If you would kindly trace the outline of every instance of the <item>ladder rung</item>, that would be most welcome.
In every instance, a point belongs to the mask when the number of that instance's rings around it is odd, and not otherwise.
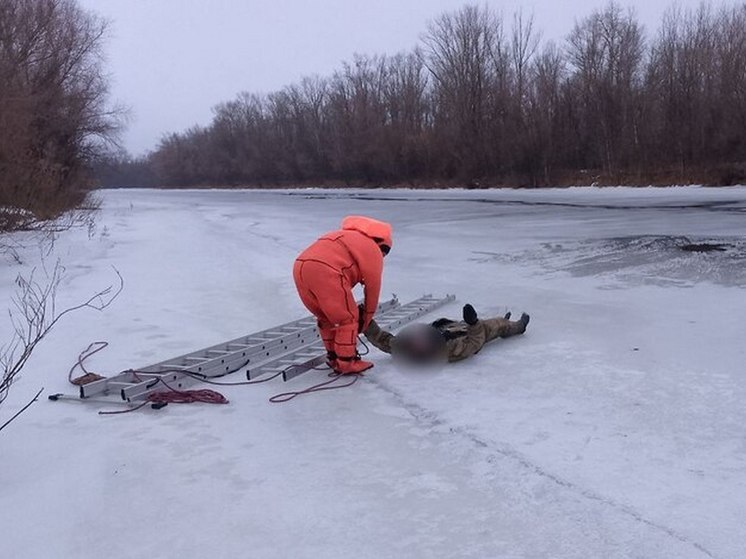
[[[108,384],[108,388],[118,389],[127,388],[141,384],[146,383],[153,382],[153,379],[149,379],[145,381],[134,382],[130,382],[110,381]]]
[[[157,366],[160,367],[161,371],[168,370],[181,370],[186,371],[193,367],[181,365],[177,365],[161,364]],[[149,371],[145,371],[143,372],[147,372]]]
[[[262,375],[267,374],[273,374],[280,373],[286,370],[289,367],[270,367],[268,368],[263,368],[259,369],[259,373],[258,374]],[[256,371],[252,376],[252,378],[257,375]]]

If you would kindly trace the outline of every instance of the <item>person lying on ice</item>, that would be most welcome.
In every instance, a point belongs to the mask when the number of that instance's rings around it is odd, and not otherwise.
[[[359,373],[373,367],[373,363],[362,360],[357,352],[358,329],[367,328],[378,306],[383,268],[383,257],[390,251],[392,244],[392,228],[390,224],[363,216],[347,216],[342,222],[341,229],[325,234],[301,253],[294,263],[293,275],[299,295],[304,305],[317,318],[320,335],[327,351],[328,365],[341,374]],[[359,310],[351,289],[357,284],[364,284],[364,303]]]
[[[417,323],[409,325],[395,335],[380,328],[373,319],[363,332],[367,340],[380,350],[408,362],[415,363],[428,363],[440,360],[455,362],[469,357],[479,352],[486,343],[497,338],[504,338],[524,333],[531,317],[524,312],[518,321],[509,321],[511,313],[507,313],[503,318],[492,318],[480,320],[472,305],[468,304],[463,307],[463,322],[442,318],[430,324]]]

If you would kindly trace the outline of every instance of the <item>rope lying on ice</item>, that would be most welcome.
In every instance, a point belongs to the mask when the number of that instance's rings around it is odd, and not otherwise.
[[[149,404],[154,404],[161,407],[169,403],[192,403],[196,402],[212,404],[226,404],[230,402],[220,393],[211,389],[189,390],[177,390],[170,386],[162,379],[157,380],[166,386],[170,391],[157,392],[148,394],[146,401],[135,407],[126,410],[106,411],[99,411],[99,415],[113,415],[127,413],[138,410]],[[330,379],[301,390],[279,393],[269,398],[270,403],[282,403],[287,402],[299,396],[317,392],[346,388],[356,383],[361,374],[342,374],[332,371],[328,375]],[[205,379],[197,375],[186,373],[187,375],[209,384],[223,386],[230,386],[256,384],[266,382],[282,374],[281,372],[261,380],[234,382],[218,382]],[[345,383],[333,385],[342,378],[350,379]]]
[[[350,387],[356,383],[359,377],[363,376],[362,373],[343,374],[333,371],[328,374],[330,379],[302,390],[285,392],[273,396],[269,398],[269,402],[274,403],[283,403],[291,400],[298,396],[318,392],[345,388]],[[365,352],[359,355],[367,355],[370,351],[370,349],[363,339],[358,336],[359,340],[365,348]],[[343,377],[351,379],[345,384],[334,384]]]
[[[333,371],[328,374],[330,379],[307,388],[296,391],[291,391],[277,394],[269,398],[269,402],[274,403],[282,403],[287,402],[301,395],[328,390],[340,389],[349,387],[355,384],[362,373],[346,374],[341,374]],[[344,384],[334,385],[342,377],[350,378],[350,381]]]
[[[142,404],[125,410],[107,411],[99,411],[99,415],[114,415],[135,411],[149,404],[154,405],[157,409],[171,403],[193,403],[226,404],[230,401],[219,392],[209,389],[202,389],[180,390],[174,388],[161,378],[156,380],[156,384],[160,383],[167,387],[168,391],[150,393]],[[282,371],[263,379],[232,382],[218,382],[207,378],[202,375],[177,369],[160,371],[164,373],[177,372],[185,375],[207,384],[222,386],[233,386],[257,384],[269,381],[281,375]],[[144,371],[128,370],[137,378],[137,373],[145,373]],[[242,369],[247,363],[231,372]]]
[[[341,374],[334,371],[328,372],[329,380],[317,384],[307,388],[296,391],[283,392],[270,397],[268,401],[272,403],[283,403],[291,400],[298,396],[327,390],[331,390],[345,388],[353,385],[362,374]],[[292,368],[292,365],[284,370],[263,378],[249,381],[229,382],[219,382],[211,380],[194,373],[179,371],[181,373],[208,384],[222,386],[232,386],[258,384],[270,381],[280,376]],[[333,385],[342,377],[352,379],[344,384]],[[325,366],[321,368],[314,367],[313,370],[327,370],[330,368]]]
[[[79,354],[77,361],[70,370],[68,374],[68,379],[70,383],[79,386],[98,380],[102,380],[104,377],[87,370],[84,365],[84,361],[105,348],[109,345],[107,341],[96,341],[91,343],[88,347]],[[78,368],[80,368],[84,374],[73,379],[73,372]]]
[[[157,379],[157,383],[161,383],[169,390],[165,391],[149,393],[145,401],[137,406],[125,410],[99,411],[99,415],[116,415],[136,411],[149,404],[157,409],[171,403],[180,404],[197,402],[211,404],[228,404],[229,400],[219,392],[210,389],[178,390],[171,386],[162,379]]]
[[[117,415],[138,410],[149,404],[157,408],[162,407],[170,403],[191,403],[226,404],[230,402],[221,393],[210,389],[176,390],[160,377],[155,383],[162,383],[168,390],[149,394],[143,403],[125,410],[99,411],[99,415]],[[287,402],[299,396],[316,392],[346,388],[354,385],[362,374],[342,374],[332,370],[328,375],[329,379],[301,390],[279,393],[269,398],[270,403],[282,403]],[[70,370],[67,378],[72,384],[81,385],[106,378],[86,370],[84,361],[108,346],[108,342],[102,341],[92,342],[85,350],[80,353],[76,362]],[[285,372],[292,368],[292,365],[284,370],[260,379],[232,382],[220,382],[209,379],[203,375],[186,371],[180,369],[160,371],[161,373],[174,372],[180,373],[207,384],[221,386],[236,386],[258,384],[268,382],[280,376]],[[76,368],[81,368],[84,374],[76,378],[71,377]],[[146,374],[146,371],[127,370],[137,378],[137,373]],[[248,365],[248,360],[245,364],[222,376],[238,371]],[[342,377],[350,379],[343,384],[336,384]],[[370,352],[369,347],[361,340],[366,350],[364,355]],[[314,366],[313,370],[322,370]]]

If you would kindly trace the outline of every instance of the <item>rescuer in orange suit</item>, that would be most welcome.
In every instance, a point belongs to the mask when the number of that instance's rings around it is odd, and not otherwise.
[[[392,229],[390,224],[363,216],[348,216],[343,219],[341,229],[323,235],[299,255],[294,264],[293,275],[299,295],[303,303],[317,318],[319,331],[327,352],[329,365],[336,371],[345,374],[362,372],[373,367],[372,363],[361,359],[357,351],[357,336],[367,328],[378,306],[383,268],[383,257],[390,251],[392,244]],[[351,290],[358,284],[364,285],[364,303],[361,315]]]

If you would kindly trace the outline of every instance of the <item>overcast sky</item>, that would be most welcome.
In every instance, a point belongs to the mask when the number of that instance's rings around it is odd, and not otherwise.
[[[271,92],[310,74],[328,75],[356,53],[395,53],[416,46],[429,21],[443,12],[453,11],[466,4],[466,0],[79,0],[80,4],[109,20],[111,24],[106,50],[108,68],[112,78],[112,99],[131,108],[131,121],[123,138],[124,146],[136,156],[154,148],[164,133],[181,131],[195,124],[209,124],[211,117],[211,108],[219,102],[230,100],[240,91]],[[571,29],[574,22],[606,3],[602,0],[486,0],[487,4],[502,12],[508,20],[517,9],[534,14],[536,25],[546,39],[562,40]],[[671,0],[621,0],[622,5],[633,7],[648,30],[655,29],[665,8],[671,5]],[[701,0],[677,0],[680,6],[695,7]]]

